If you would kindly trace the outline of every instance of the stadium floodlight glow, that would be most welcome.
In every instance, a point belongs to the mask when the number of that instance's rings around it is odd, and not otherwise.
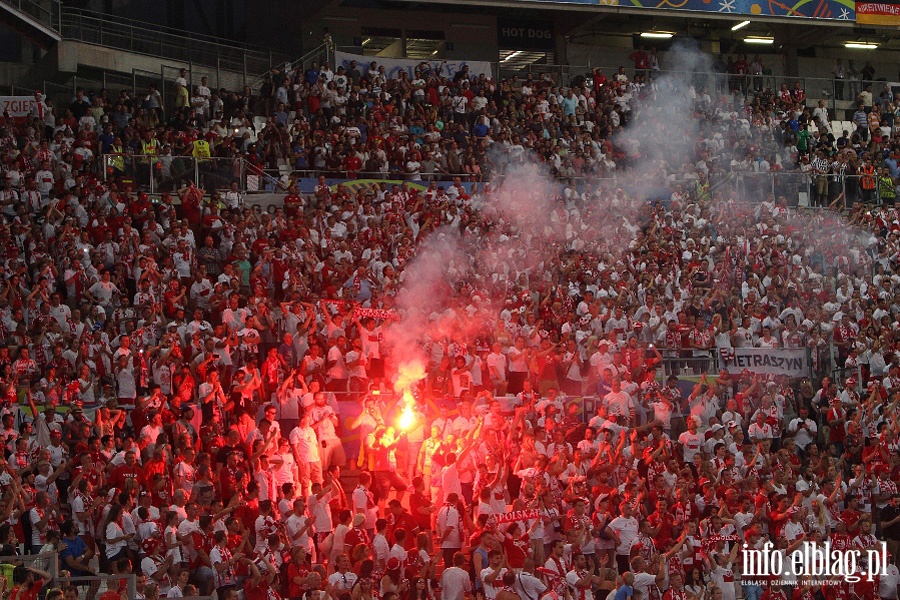
[[[873,50],[878,48],[878,44],[866,42],[848,42],[844,44],[845,48],[852,49],[856,49]]]
[[[743,39],[745,43],[758,44],[774,44],[774,38],[770,37],[747,37]]]
[[[505,62],[510,60],[524,53],[523,51],[515,51],[501,61],[501,62]]]
[[[664,39],[669,39],[673,37],[675,33],[667,32],[643,32],[639,35],[643,38]]]
[[[739,23],[737,24],[730,29],[733,31],[737,31],[742,28],[750,24],[752,22],[748,20],[746,20]]]

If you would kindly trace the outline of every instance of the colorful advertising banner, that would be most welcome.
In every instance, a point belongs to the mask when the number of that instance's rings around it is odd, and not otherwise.
[[[886,2],[856,2],[855,6],[856,14],[856,22],[859,24],[871,25],[894,26],[900,25],[900,3]]]
[[[603,7],[638,8],[702,12],[752,16],[791,17],[852,21],[856,18],[853,0],[667,0],[518,0],[524,6],[543,6],[548,7],[569,5]],[[507,4],[512,4],[515,0],[507,0]],[[436,2],[444,0],[430,0]]]

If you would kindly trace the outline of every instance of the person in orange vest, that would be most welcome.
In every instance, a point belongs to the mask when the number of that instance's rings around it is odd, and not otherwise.
[[[876,171],[870,159],[866,159],[858,168],[858,173],[860,176],[860,188],[863,203],[871,203],[876,186]]]

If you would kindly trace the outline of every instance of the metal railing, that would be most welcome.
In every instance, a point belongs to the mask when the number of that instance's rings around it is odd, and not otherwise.
[[[60,22],[61,2],[57,0],[0,0],[4,4],[11,6],[20,12],[29,16],[51,30],[58,32],[60,31]]]
[[[267,76],[274,76],[295,70],[299,67],[302,70],[309,66],[315,61],[320,66],[324,63],[330,63],[334,69],[334,52],[335,48],[329,36],[323,43],[307,52],[302,56],[292,61],[285,60],[283,64],[276,64],[249,84],[254,89],[258,89],[262,84]]]
[[[136,189],[152,194],[175,191],[191,183],[208,191],[228,189],[232,183],[237,183],[240,191],[264,191],[265,184],[260,185],[260,180],[266,178],[265,174],[258,170],[241,158],[196,158],[192,156],[165,155],[156,156],[106,154],[99,157],[104,179],[119,178],[132,183]]]
[[[0,577],[7,578],[7,589],[12,589],[13,585],[12,576],[12,569],[16,566],[20,565],[45,571],[56,581],[59,577],[59,565],[57,552],[46,552],[37,554],[14,555],[0,556]]]
[[[703,374],[719,373],[719,362],[720,354],[716,348],[704,351],[690,350],[661,349],[663,370],[664,375],[673,375],[685,377],[691,377]]]
[[[715,193],[722,197],[732,197],[739,200],[755,199],[755,201],[762,201],[768,198],[775,199],[786,198],[790,207],[828,208],[841,209],[848,208],[858,202],[874,205],[893,204],[896,193],[889,195],[888,190],[876,180],[874,189],[867,189],[868,182],[860,175],[848,175],[830,174],[820,175],[795,172],[775,172],[765,173],[731,172],[730,177],[723,181]]]
[[[404,182],[426,185],[433,180],[447,182],[458,176],[465,182],[473,182],[468,174],[409,175],[400,173],[293,170],[286,165],[281,169],[264,169],[250,163],[243,158],[199,158],[177,155],[148,156],[128,154],[105,154],[98,157],[97,166],[104,179],[122,179],[133,184],[135,188],[153,194],[171,192],[191,183],[208,191],[227,189],[236,182],[241,193],[271,192],[286,193],[289,182],[326,175],[332,184],[363,179],[375,179],[369,187],[380,181]],[[876,182],[875,189],[867,189],[861,175],[819,175],[790,171],[759,173],[733,171],[711,181],[711,197],[757,202],[786,198],[789,207],[846,209],[859,202],[877,206],[894,203],[895,196],[885,194],[889,189]],[[611,185],[647,192],[647,181],[636,181],[631,177],[558,177],[560,184],[572,183],[582,192],[589,185]],[[686,179],[660,184],[660,190],[667,189],[679,183],[690,196],[697,196],[696,180]],[[485,177],[476,182],[502,182],[501,176]]]
[[[267,72],[277,63],[289,60],[289,56],[278,52],[199,34],[186,35],[185,31],[139,21],[66,7],[62,9],[60,31],[65,39],[115,48],[141,54],[201,65],[227,71],[242,73],[245,81],[251,76]]]
[[[137,588],[136,575],[132,574],[124,575],[97,575],[78,577],[62,576],[54,578],[53,583],[55,587],[65,588],[70,585],[76,587],[79,600],[90,600],[95,597],[99,597],[108,591],[124,591],[127,598],[137,598]],[[122,590],[122,582],[124,582],[124,590]]]

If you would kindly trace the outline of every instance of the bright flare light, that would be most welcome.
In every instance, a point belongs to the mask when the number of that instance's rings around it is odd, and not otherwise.
[[[404,408],[399,419],[398,424],[400,430],[407,431],[415,425],[416,419],[414,409],[415,399],[410,391],[405,390],[403,396]]]
[[[395,391],[402,394],[402,398],[403,408],[397,424],[398,428],[402,431],[408,431],[416,425],[417,419],[415,412],[416,403],[416,399],[410,390],[413,384],[425,377],[424,365],[418,362],[404,363],[399,367],[397,379],[395,382]]]

